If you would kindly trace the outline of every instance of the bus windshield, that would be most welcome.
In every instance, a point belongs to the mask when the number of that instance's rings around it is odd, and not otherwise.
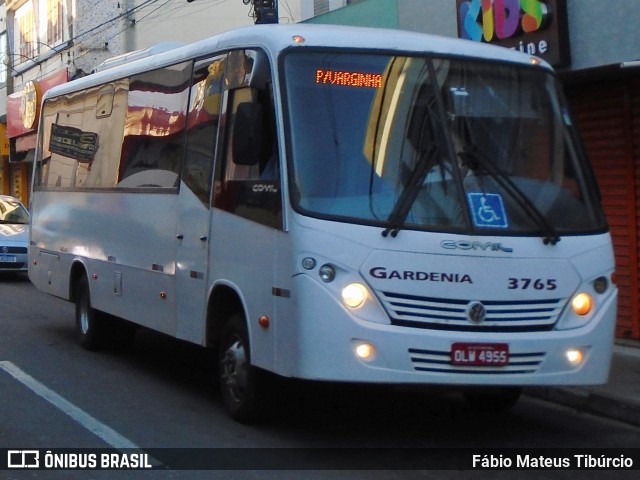
[[[536,235],[553,244],[563,235],[602,231],[607,227],[598,203],[597,186],[588,167],[555,77],[543,67],[452,58],[430,58],[330,51],[289,51],[283,61],[290,140],[292,201],[295,209],[303,214],[331,220],[381,226],[384,235],[406,229],[485,234]]]

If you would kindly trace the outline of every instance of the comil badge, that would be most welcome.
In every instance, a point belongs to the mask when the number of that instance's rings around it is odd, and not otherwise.
[[[474,323],[480,323],[485,320],[486,316],[486,308],[481,302],[475,301],[470,303],[467,307],[467,318]]]

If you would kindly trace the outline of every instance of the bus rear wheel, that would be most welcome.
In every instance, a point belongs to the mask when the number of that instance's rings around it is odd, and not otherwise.
[[[235,313],[227,321],[223,328],[219,343],[218,358],[218,378],[224,407],[233,419],[242,423],[248,423],[258,420],[262,413],[261,396],[261,372],[251,365],[249,343],[247,329],[243,316]]]
[[[82,347],[88,350],[93,351],[100,349],[103,343],[104,329],[104,323],[100,313],[91,306],[90,290],[87,278],[84,275],[79,281],[76,288],[76,297],[75,310],[76,328],[79,342]]]

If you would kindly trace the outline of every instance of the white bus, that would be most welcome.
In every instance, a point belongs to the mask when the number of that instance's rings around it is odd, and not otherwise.
[[[269,390],[265,371],[289,378],[398,385],[470,387],[468,398],[491,409],[514,404],[523,386],[597,384],[606,382],[611,359],[617,295],[611,239],[599,201],[598,189],[552,69],[540,59],[507,49],[407,32],[312,25],[250,27],[106,69],[47,91],[42,102],[34,172],[29,276],[38,289],[73,302],[80,343],[89,350],[101,347],[106,339],[128,335],[132,323],[217,350],[223,403],[233,417],[244,422],[257,415]]]

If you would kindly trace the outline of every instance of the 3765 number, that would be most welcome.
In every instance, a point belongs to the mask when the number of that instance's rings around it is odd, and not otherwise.
[[[522,278],[508,278],[508,289],[519,289],[524,290],[528,289],[543,290],[555,290],[557,287],[557,283],[556,279],[544,279]]]

